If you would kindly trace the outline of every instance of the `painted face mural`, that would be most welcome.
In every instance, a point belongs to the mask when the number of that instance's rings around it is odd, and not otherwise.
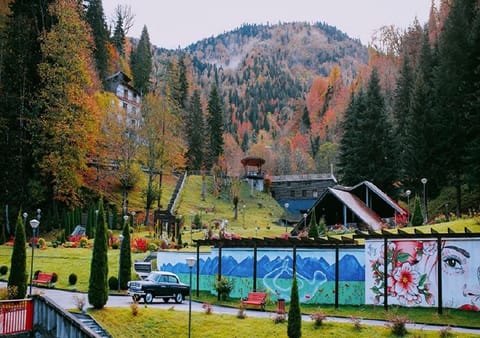
[[[480,311],[480,260],[478,259],[480,252],[479,241],[474,242],[470,240],[464,240],[456,239],[443,242],[441,259],[442,273],[443,305],[447,307],[458,308],[465,310]]]
[[[385,280],[387,284],[388,303],[406,306],[438,306],[438,267],[442,272],[442,307],[459,308],[465,310],[480,311],[480,261],[474,259],[480,255],[479,239],[456,239],[442,241],[440,257],[437,253],[437,240],[398,240],[388,241],[387,249],[385,249],[383,240],[367,240],[365,251],[367,265],[365,286],[366,288],[366,304],[381,304],[384,300],[384,294]],[[385,260],[387,264],[386,270],[387,274],[385,279]]]

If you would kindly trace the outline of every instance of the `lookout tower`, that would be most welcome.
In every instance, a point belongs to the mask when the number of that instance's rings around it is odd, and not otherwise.
[[[262,171],[262,165],[265,164],[265,160],[263,158],[255,157],[246,157],[241,160],[241,162],[244,168],[244,178],[248,181],[251,188],[251,193],[252,195],[255,188],[258,191],[263,191],[264,187],[263,181],[264,179],[264,174]]]

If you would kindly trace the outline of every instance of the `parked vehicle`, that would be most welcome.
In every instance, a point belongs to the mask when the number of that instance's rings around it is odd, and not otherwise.
[[[137,302],[143,297],[145,303],[150,304],[155,297],[162,298],[165,303],[169,302],[170,299],[174,299],[176,303],[182,303],[185,298],[190,292],[190,287],[187,285],[181,282],[178,276],[172,273],[163,271],[152,271],[144,280],[128,281],[128,294],[131,295],[133,300]]]

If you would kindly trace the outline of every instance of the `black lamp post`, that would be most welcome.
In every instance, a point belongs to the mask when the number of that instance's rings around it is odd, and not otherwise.
[[[121,289],[121,277],[122,271],[121,273],[122,263],[122,256],[123,248],[122,243],[124,238],[123,234],[121,234],[119,235],[120,247],[119,262],[118,281],[118,291],[122,290]],[[124,215],[123,217],[124,221],[124,228],[126,225],[129,217],[128,215]]]
[[[421,182],[423,185],[423,197],[424,215],[424,223],[426,224],[428,221],[427,207],[426,196],[426,183],[428,182],[427,178],[423,178],[422,177]]]
[[[406,193],[407,199],[407,207],[408,211],[407,216],[407,223],[411,222],[410,221],[410,210],[409,199],[411,194],[411,190],[406,190],[405,195]]]
[[[30,291],[29,293],[31,298],[32,294],[32,290],[33,270],[34,250],[36,244],[35,242],[35,238],[36,230],[38,227],[40,223],[38,220],[34,219],[30,220],[30,225],[32,228],[32,234],[33,236],[31,245],[32,247],[31,267],[30,270]],[[28,215],[25,212],[24,214],[25,220]]]
[[[246,228],[245,225],[245,216],[246,210],[246,206],[244,203],[243,208],[243,226],[244,230]]]
[[[288,222],[288,213],[289,203],[287,202],[288,203],[284,203],[285,211],[286,209],[285,225],[285,232],[287,232]]]
[[[188,337],[190,338],[191,336],[191,315],[192,291],[192,271],[194,264],[195,266],[196,259],[193,257],[189,257],[187,258],[186,259],[187,265],[189,266],[190,274],[190,278],[189,287],[190,285],[189,292],[189,314],[188,333]]]
[[[192,211],[190,211],[191,222],[190,227],[190,244],[194,243],[193,242],[192,235],[192,231],[194,219],[195,213]]]

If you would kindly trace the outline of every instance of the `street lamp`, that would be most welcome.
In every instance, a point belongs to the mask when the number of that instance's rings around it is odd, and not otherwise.
[[[193,225],[195,213],[192,211],[190,211],[191,220],[190,229],[190,241],[191,245],[193,243],[192,234]]]
[[[118,290],[120,293],[121,287],[121,277],[122,259],[122,243],[124,238],[123,234],[120,234],[119,237],[120,246],[119,263],[118,280]]]
[[[24,228],[26,225],[28,214],[27,212],[24,212],[22,215],[24,219]]]
[[[189,257],[187,258],[186,259],[187,264],[189,267],[190,273],[190,277],[189,300],[189,314],[188,333],[188,337],[190,338],[191,336],[191,314],[192,290],[192,271],[194,264],[195,266],[196,259],[193,257]]]
[[[286,210],[285,225],[285,232],[287,232],[288,220],[288,213],[289,203],[287,202],[283,204],[285,205],[284,206]]]
[[[31,245],[32,247],[31,267],[30,272],[30,298],[32,295],[32,287],[33,267],[34,254],[35,242],[35,233],[40,223],[38,220],[34,219],[30,220],[30,226],[32,227],[32,231],[33,237]],[[24,216],[26,220],[26,213],[24,213]]]
[[[244,230],[246,228],[245,223],[245,218],[246,206],[244,203],[243,208],[243,226]]]
[[[119,262],[118,281],[118,291],[122,290],[121,289],[121,278],[122,270],[121,272],[122,264],[122,254],[123,250],[124,250],[122,245],[124,237],[123,234],[121,234],[119,235],[120,247]],[[126,213],[123,217],[124,222],[122,231],[125,231],[125,226],[126,228],[127,224],[129,217]],[[129,231],[129,229],[126,230]]]
[[[422,177],[421,182],[423,185],[423,195],[424,213],[424,223],[426,224],[428,220],[427,208],[426,195],[426,183],[428,182],[427,178],[423,178]]]
[[[409,199],[411,194],[411,190],[406,190],[405,195],[406,193],[407,199],[407,211],[408,209],[407,218],[407,223],[409,223],[410,219],[410,210]]]
[[[305,213],[303,214],[304,222],[304,229],[306,229],[307,223],[306,225],[307,217],[307,213]]]

